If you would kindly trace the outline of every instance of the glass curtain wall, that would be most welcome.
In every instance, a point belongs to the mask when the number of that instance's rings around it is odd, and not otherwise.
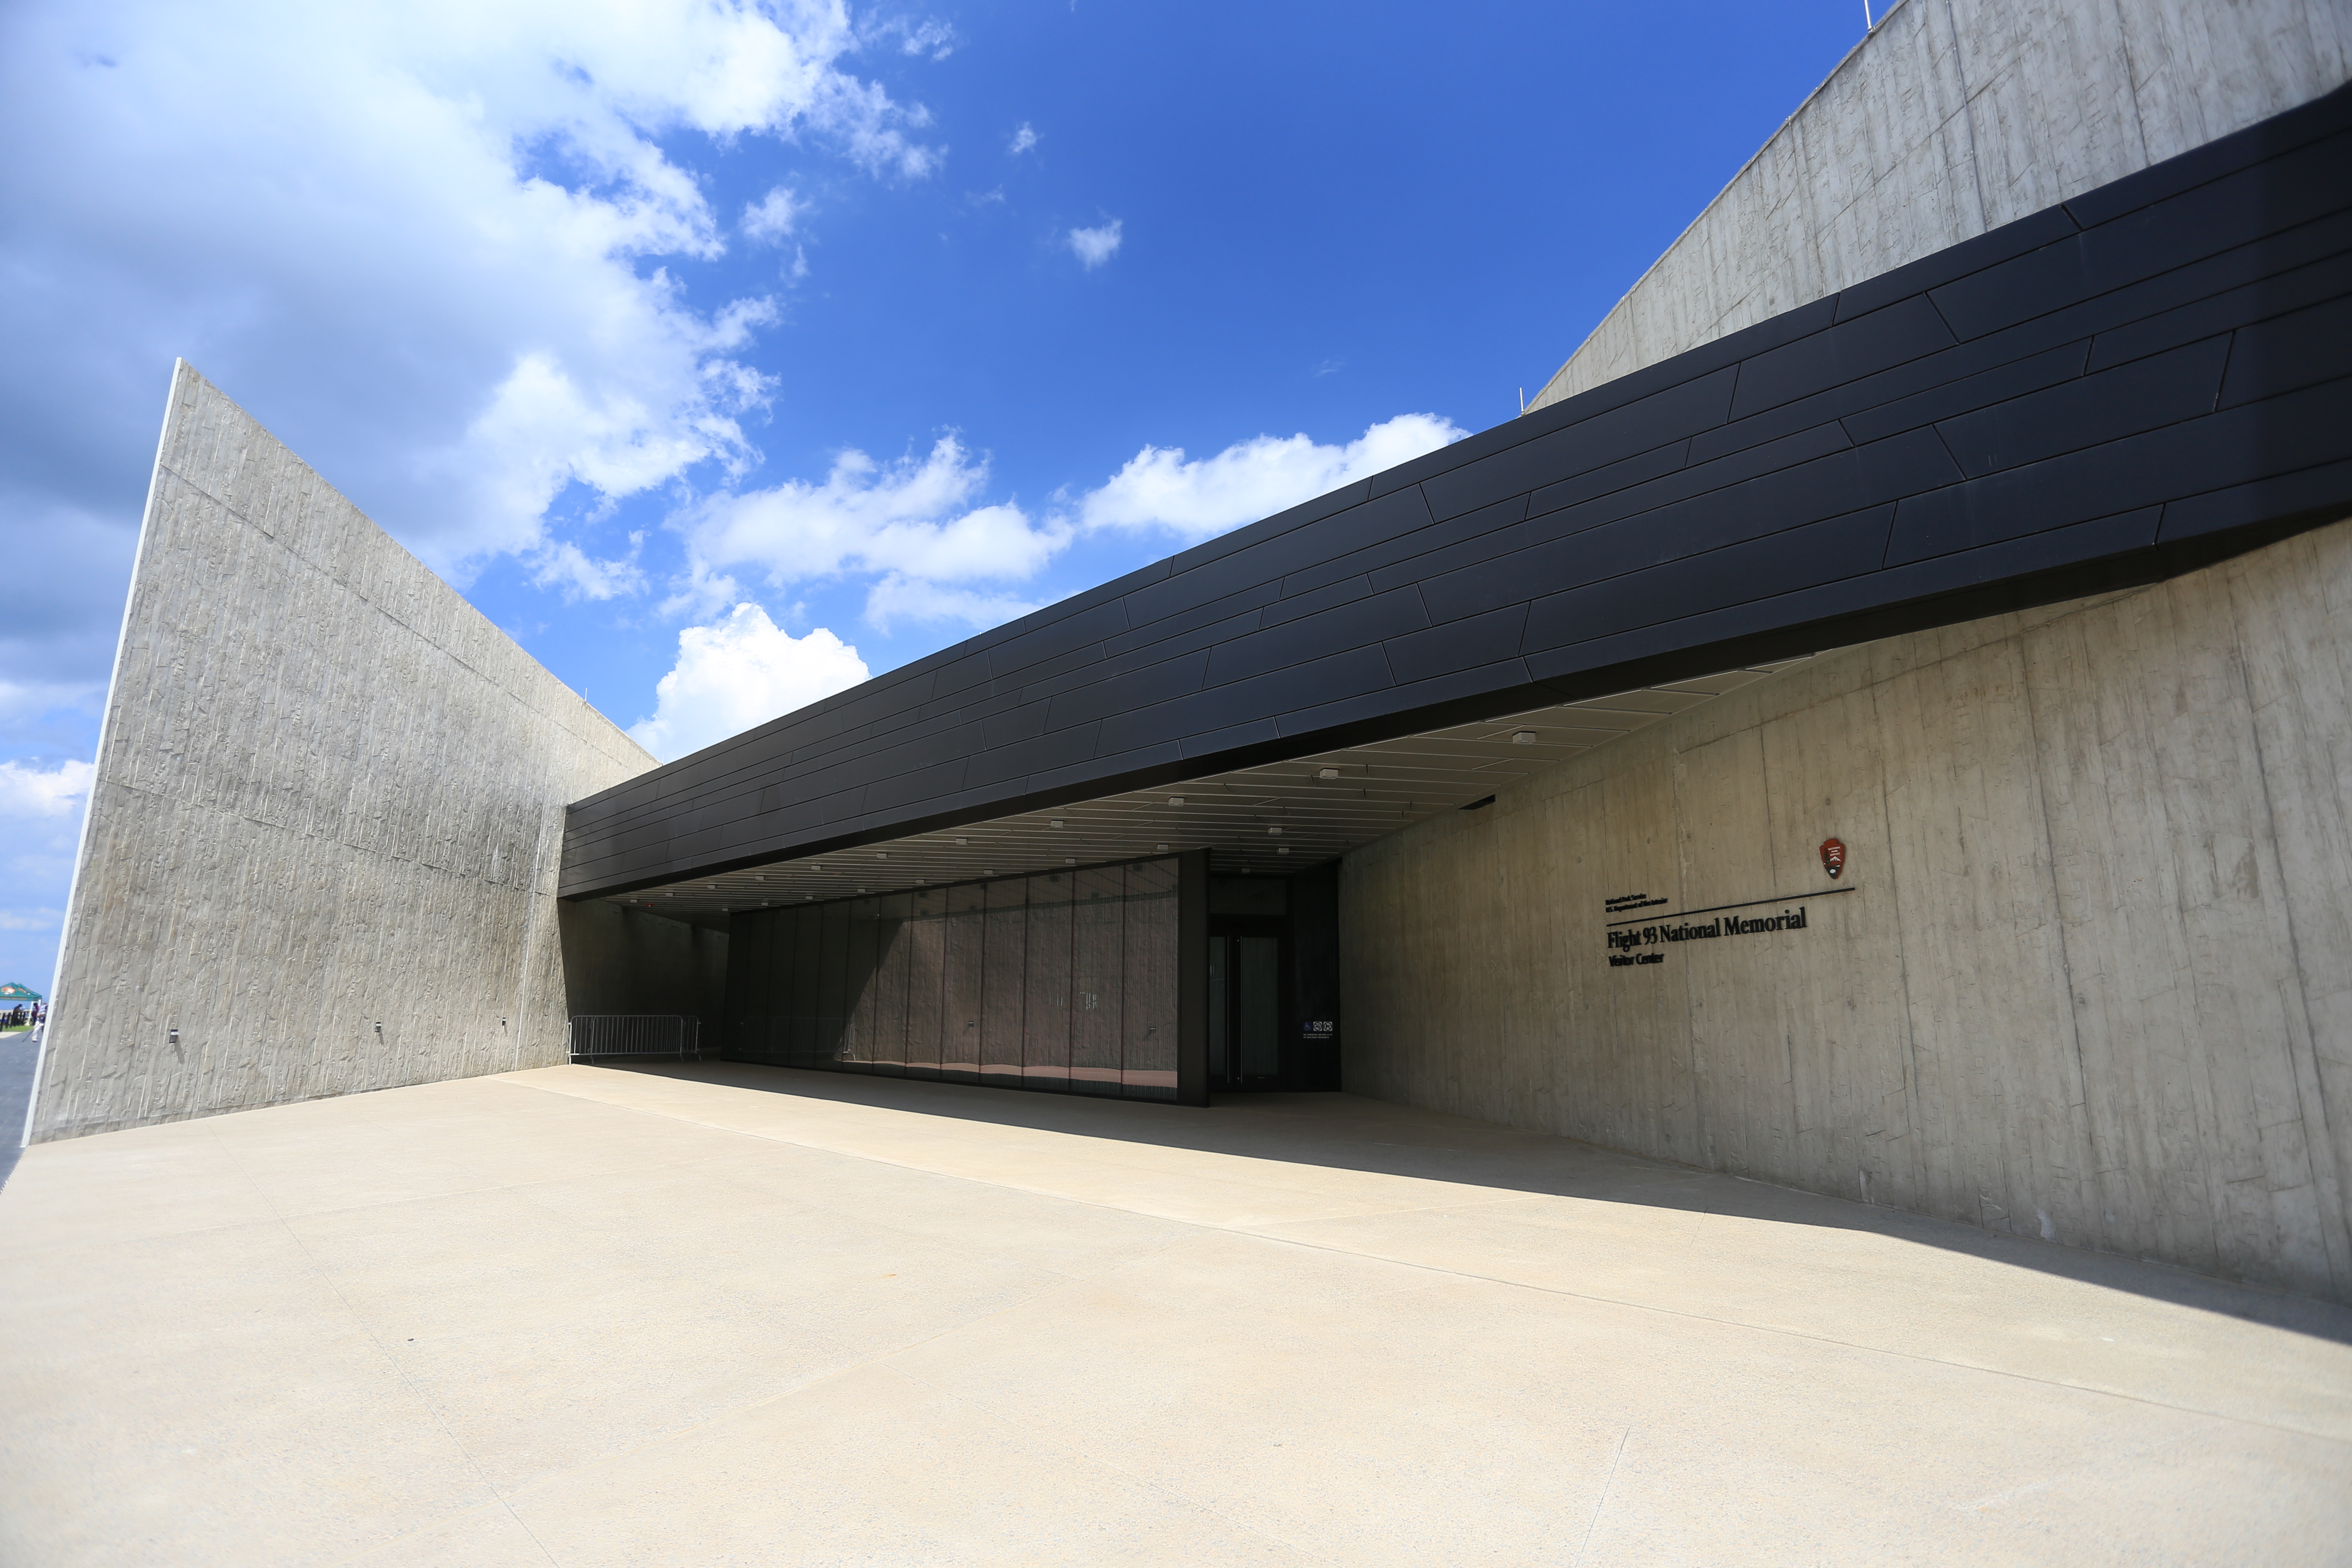
[[[1171,1101],[1177,1097],[1179,961],[1178,864],[1172,858],[735,914],[730,923],[725,1054],[736,1060]]]

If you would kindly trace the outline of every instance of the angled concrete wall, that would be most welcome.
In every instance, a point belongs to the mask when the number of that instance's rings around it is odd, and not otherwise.
[[[654,765],[649,755],[544,669],[189,366],[177,368],[131,589],[28,1132],[33,1141],[561,1060],[566,1008],[554,895],[566,804]]]
[[[2352,77],[2352,5],[2318,0],[1906,0],[1883,19],[1613,309],[1529,405],[1546,406],[2076,196],[2328,92]]]
[[[1491,807],[1439,817],[1349,856],[1341,875],[1347,1085],[1350,1089],[1758,1178],[2346,1300],[2352,1285],[2352,522],[2343,522],[2155,587],[1873,643],[1818,658],[1504,790]],[[1803,910],[1805,927],[1646,942],[1641,933]],[[1848,847],[1846,875],[1831,881],[1817,851],[1832,837]]]

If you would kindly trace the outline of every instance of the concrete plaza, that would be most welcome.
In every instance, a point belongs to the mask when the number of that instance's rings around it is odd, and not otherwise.
[[[302,1103],[35,1146],[0,1194],[1,1560],[25,1563],[262,1564],[2338,1563],[2352,1559],[2352,1311],[1348,1096],[1266,1097],[1196,1110],[719,1065],[633,1070],[562,1067]]]

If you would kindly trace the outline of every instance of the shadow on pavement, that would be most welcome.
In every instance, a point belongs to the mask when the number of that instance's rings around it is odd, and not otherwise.
[[[622,1071],[996,1125],[1521,1192],[1872,1233],[2351,1344],[2352,1309],[2191,1272],[2180,1268],[1995,1232],[1990,1229],[1619,1152],[1569,1139],[1339,1093],[1270,1093],[1220,1097],[1208,1110],[1161,1104],[721,1061],[597,1064]]]

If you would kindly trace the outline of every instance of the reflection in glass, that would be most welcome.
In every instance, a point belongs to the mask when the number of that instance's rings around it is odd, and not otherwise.
[[[1070,1006],[1072,942],[1071,878],[1067,873],[1054,873],[1028,879],[1028,914],[1023,1073],[1029,1088],[1066,1088],[1069,1077]]]
[[[1123,1031],[1125,1046],[1120,1081],[1127,1098],[1175,1098],[1177,1089],[1178,1026],[1178,879],[1175,861],[1133,863],[1126,868]]]
[[[891,894],[875,900],[873,945],[875,959],[867,998],[861,1001],[858,1013],[870,1022],[865,1026],[876,1070],[894,1077],[903,1074],[906,1057],[906,995],[910,943],[903,936],[911,901],[908,894]]]
[[[946,961],[941,1045],[941,1075],[952,1081],[978,1082],[985,931],[986,884],[970,884],[948,889]]]
[[[791,990],[784,1007],[791,1033],[787,1058],[793,1065],[813,1067],[830,1066],[831,1049],[819,1044],[817,1009],[822,971],[822,909],[814,904],[789,912],[793,931],[793,952]]]
[[[1237,1048],[1240,1076],[1247,1078],[1279,1075],[1279,942],[1267,936],[1234,938],[1236,995]]]
[[[907,1026],[907,1075],[935,1079],[940,1075],[944,985],[946,973],[947,891],[943,889],[924,889],[911,894],[912,914],[902,936],[908,949]]]
[[[981,1072],[982,1080],[1006,1086],[1016,1084],[1023,1075],[1027,879],[1014,878],[985,884],[981,1020]]]
[[[1172,1100],[1177,1091],[1178,864],[1171,858],[738,913],[732,920],[724,1037],[732,1059]],[[1271,980],[1244,956],[1230,959],[1223,942],[1212,944],[1212,999]],[[1273,1041],[1228,1039],[1231,1007],[1212,1005],[1210,1047],[1220,1071],[1228,1058],[1273,1049]]]
[[[1075,1092],[1116,1095],[1120,1091],[1121,1037],[1121,968],[1123,962],[1124,871],[1119,867],[1081,868],[1073,875],[1072,1006],[1070,1017],[1069,1069],[1071,1088]]]

